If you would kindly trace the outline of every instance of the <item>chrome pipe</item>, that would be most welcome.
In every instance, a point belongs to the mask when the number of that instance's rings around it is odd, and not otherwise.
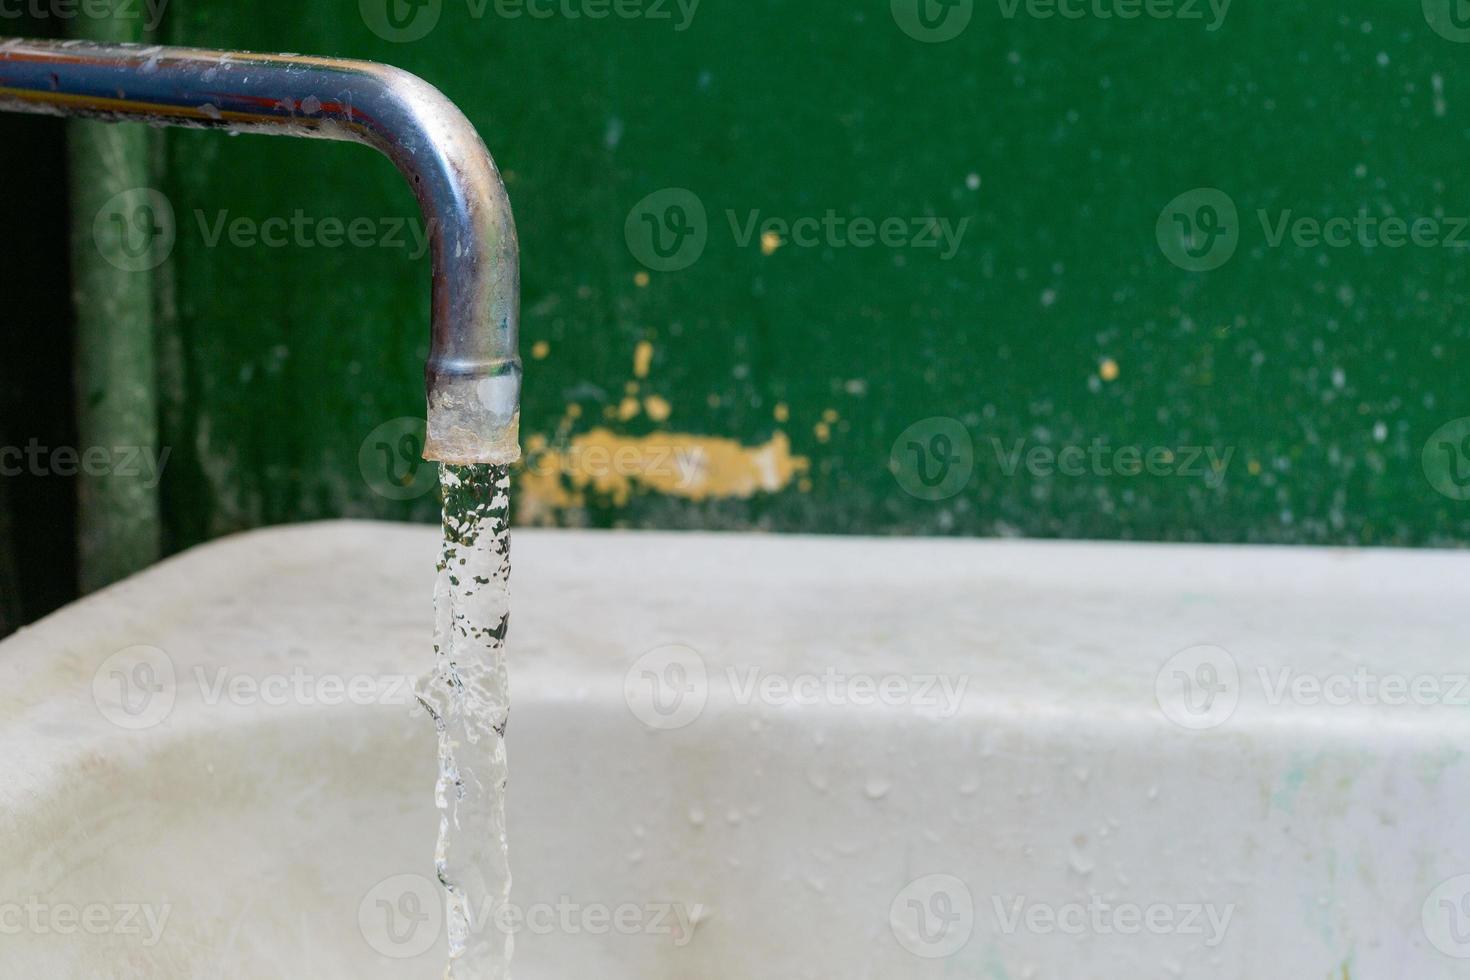
[[[375,148],[394,162],[411,186],[421,207],[432,250],[431,350],[426,367],[428,431],[423,455],[428,459],[457,464],[514,462],[519,456],[518,438],[521,365],[518,354],[519,286],[518,244],[508,198],[493,160],[468,118],[436,88],[406,71],[371,62],[288,55],[271,55],[174,47],[12,39],[0,42],[0,110],[358,142]]]

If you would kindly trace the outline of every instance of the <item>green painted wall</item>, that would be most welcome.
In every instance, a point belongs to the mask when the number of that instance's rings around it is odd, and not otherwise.
[[[1119,3],[1091,0],[1082,19],[1044,18],[1006,1],[958,3],[944,43],[924,43],[909,1],[703,0],[688,19],[672,0],[614,7],[670,15],[589,19],[599,0],[557,0],[552,18],[512,17],[492,0],[176,2],[165,31],[173,43],[366,57],[398,64],[435,82],[473,118],[504,171],[522,234],[526,435],[560,444],[601,426],[626,437],[673,432],[766,446],[781,431],[811,467],[778,492],[705,500],[638,490],[624,503],[594,491],[557,521],[613,526],[1425,545],[1463,543],[1470,525],[1450,464],[1470,466],[1467,432],[1437,429],[1470,415],[1466,297],[1470,204],[1470,46],[1441,35],[1415,2],[1238,1],[1221,22],[1204,1],[1150,6],[1203,17],[1100,18]],[[391,165],[359,146],[171,132],[162,183],[176,220],[159,345],[164,442],[171,450],[162,500],[169,547],[260,524],[342,515],[432,519],[432,494],[394,501],[378,491],[402,432],[363,444],[378,426],[422,413],[421,366],[426,351],[427,259],[377,237],[417,210]],[[709,219],[699,259],[676,271],[654,271],[638,203],[666,187],[692,190]],[[1427,218],[1419,244],[1272,242],[1283,213],[1291,219]],[[853,228],[741,238],[751,214],[792,221],[833,213],[842,218],[896,219],[887,245],[852,246]],[[294,219],[311,247],[211,242],[221,219]],[[322,220],[369,219],[377,245],[324,247]],[[965,228],[951,256],[907,242],[913,220]],[[1108,475],[1132,446],[1154,451],[1154,475]],[[390,43],[386,2],[420,39]],[[667,194],[646,207],[655,222],[678,222]],[[1197,448],[1229,463],[1211,477],[1190,459]],[[646,378],[633,378],[639,341],[653,345]],[[1062,453],[1081,475],[1053,473],[1043,455]],[[650,419],[647,397],[668,403],[667,418]],[[637,414],[620,409],[635,379]]]

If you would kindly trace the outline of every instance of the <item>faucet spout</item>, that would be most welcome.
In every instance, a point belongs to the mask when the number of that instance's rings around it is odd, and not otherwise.
[[[170,47],[11,39],[0,42],[0,110],[349,141],[371,145],[392,160],[411,185],[422,210],[432,249],[431,347],[426,369],[428,425],[424,456],[447,463],[511,463],[520,457],[518,440],[521,364],[518,356],[519,268],[516,232],[504,184],[478,133],[461,111],[433,86],[405,71],[373,62]]]

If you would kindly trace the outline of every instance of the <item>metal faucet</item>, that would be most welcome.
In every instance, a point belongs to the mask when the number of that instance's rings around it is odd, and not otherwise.
[[[428,427],[423,456],[439,462],[509,464],[520,457],[518,440],[521,364],[518,356],[519,268],[516,232],[504,184],[484,144],[464,114],[433,86],[406,71],[371,62],[290,55],[268,55],[192,48],[13,39],[0,42],[0,110],[359,142],[375,148],[391,159],[411,185],[421,207],[432,248],[431,350],[426,366]]]

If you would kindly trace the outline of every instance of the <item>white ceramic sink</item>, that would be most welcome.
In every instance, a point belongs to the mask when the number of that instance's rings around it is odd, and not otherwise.
[[[826,978],[1450,978],[1470,965],[1470,692],[1469,555],[1110,545],[521,532],[514,539],[510,822],[519,979]],[[202,547],[63,611],[0,646],[0,978],[428,978],[442,975],[444,941],[432,878],[434,736],[401,680],[429,669],[436,530],[343,522],[260,532]]]

